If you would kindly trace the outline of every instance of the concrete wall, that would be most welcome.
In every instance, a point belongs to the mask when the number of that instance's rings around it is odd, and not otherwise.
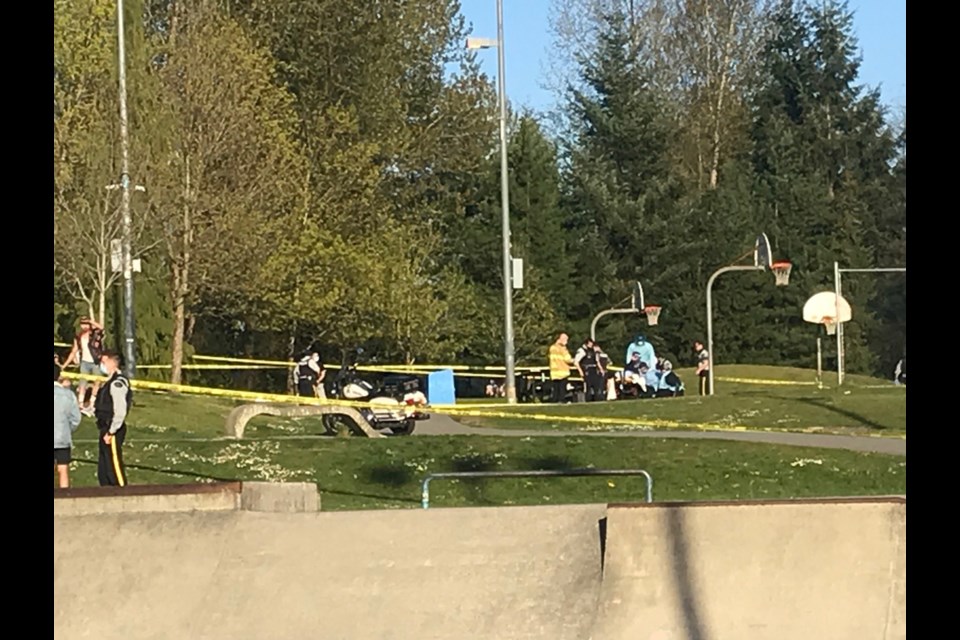
[[[142,513],[241,510],[290,513],[320,511],[320,497],[315,483],[230,482],[224,483],[165,485],[154,486],[140,485],[121,488],[103,487],[72,489],[55,491],[54,516],[99,515],[113,513]]]
[[[682,505],[659,505],[609,509],[606,563],[597,623],[591,637],[600,640],[705,640],[709,639],[776,640],[890,640],[906,637],[905,585],[906,499],[883,502],[842,501],[821,503]]]
[[[905,639],[905,500],[719,504],[602,505],[329,513],[305,512],[305,503],[276,500],[267,489],[259,500],[273,512],[233,510],[107,513],[55,517],[55,638],[135,639],[139,638],[419,640],[433,639],[670,640]]]
[[[55,519],[55,636],[59,639],[95,637],[100,640],[149,638],[262,639],[415,639],[580,640],[588,634],[600,589],[600,553],[598,525],[606,507],[601,506],[293,514],[234,512],[150,513],[60,517]]]

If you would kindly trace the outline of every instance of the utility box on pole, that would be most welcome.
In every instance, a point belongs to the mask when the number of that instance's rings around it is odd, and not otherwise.
[[[523,289],[523,259],[517,258],[512,258],[512,285],[514,289]]]

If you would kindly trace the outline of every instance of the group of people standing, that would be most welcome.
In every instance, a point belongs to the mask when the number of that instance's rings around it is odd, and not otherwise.
[[[639,335],[627,346],[624,370],[615,374],[610,371],[610,358],[593,338],[587,338],[572,357],[568,349],[569,336],[562,332],[549,350],[549,361],[551,384],[551,402],[565,402],[570,378],[575,368],[583,382],[583,399],[588,402],[617,398],[623,395],[634,397],[672,397],[683,395],[685,386],[673,370],[673,363],[657,356],[654,347],[643,335]],[[698,361],[697,368],[700,395],[709,395],[709,356],[701,341],[696,341],[693,346]]]
[[[551,402],[559,403],[565,401],[568,384],[572,369],[576,368],[584,382],[584,391],[590,402],[605,398],[605,388],[606,370],[609,365],[609,358],[595,341],[588,338],[577,351],[575,357],[571,356],[568,349],[569,336],[562,332],[549,350],[549,363],[551,383]]]
[[[133,399],[130,381],[121,371],[120,354],[103,348],[103,327],[87,317],[80,322],[81,329],[74,340],[71,351],[62,365],[54,353],[54,468],[60,489],[69,487],[69,466],[72,461],[73,435],[81,424],[81,414],[95,418],[98,434],[98,481],[101,486],[127,486],[127,479],[122,449],[127,433],[126,421]],[[79,366],[81,375],[96,375],[107,378],[102,384],[95,378],[89,400],[86,399],[87,380],[82,378],[74,395],[62,375],[63,369],[74,364]]]

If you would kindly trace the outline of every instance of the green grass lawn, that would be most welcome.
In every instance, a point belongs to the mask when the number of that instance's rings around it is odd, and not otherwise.
[[[715,396],[698,398],[693,370],[683,370],[678,373],[688,386],[687,396],[680,398],[633,400],[592,403],[577,403],[561,406],[537,404],[512,406],[510,412],[533,414],[533,418],[462,415],[457,419],[472,426],[523,429],[533,428],[596,431],[619,431],[642,428],[737,428],[853,434],[872,434],[902,436],[906,429],[906,388],[895,386],[891,382],[860,376],[846,377],[842,388],[836,389],[836,375],[825,375],[822,390],[813,382],[816,372],[800,369],[731,365],[717,368]],[[497,409],[477,408],[478,412],[496,413]],[[577,420],[550,420],[550,416]]]
[[[597,468],[644,468],[654,477],[654,499],[742,499],[905,493],[905,457],[715,440],[674,440],[654,438],[441,436],[379,439],[318,437],[324,432],[318,418],[283,418],[260,416],[251,421],[241,442],[223,437],[225,417],[238,402],[222,398],[137,391],[130,419],[125,455],[132,484],[227,480],[308,481],[318,483],[325,509],[416,508],[419,504],[420,483],[428,473],[454,470]],[[509,407],[513,410],[548,415],[537,419],[456,417],[463,422],[486,426],[555,429],[616,429],[610,425],[574,424],[551,420],[550,416],[598,416],[623,420],[628,429],[646,421],[663,420],[682,425],[709,424],[763,428],[889,433],[905,433],[905,389],[867,378],[851,378],[843,392],[809,386],[720,382],[715,397],[630,401],[559,406],[543,405]],[[642,500],[644,492],[643,478],[555,478],[464,481],[436,480],[431,488],[433,506],[540,504]],[[75,436],[72,485],[96,486],[96,430],[92,419],[85,417]],[[721,367],[717,376],[802,381],[810,374],[802,370]]]
[[[192,442],[177,440],[143,442],[134,431],[124,449],[131,484],[240,480],[297,481],[315,482],[321,491],[323,510],[419,507],[420,483],[430,473],[448,471],[559,469],[586,467],[647,470],[654,479],[654,500],[746,499],[895,494],[905,493],[906,463],[903,457],[735,442],[591,437],[534,438],[470,436],[392,438],[384,441],[353,438],[276,439]],[[431,483],[431,507],[643,501],[644,478],[622,477],[532,479],[436,480]],[[74,487],[96,485],[96,445],[88,441],[76,444],[71,474]]]
[[[764,384],[750,383],[718,382],[715,396],[703,398],[696,395],[696,389],[683,398],[649,399],[562,405],[522,404],[509,407],[501,403],[493,407],[485,400],[460,402],[460,409],[491,415],[477,416],[454,413],[457,420],[473,426],[519,429],[547,429],[575,431],[616,431],[657,428],[738,428],[904,436],[906,429],[906,389],[881,380],[856,376],[848,377],[842,389],[785,383],[809,382],[813,372],[800,369],[732,365],[718,368],[718,378],[765,380]],[[192,437],[205,438],[222,436],[226,414],[240,402],[216,397],[165,394],[137,391],[131,421],[137,432],[159,439]],[[248,425],[246,437],[252,438],[288,435],[318,435],[324,432],[318,419],[287,420],[278,418],[258,417]],[[681,376],[691,385],[692,372],[681,372]],[[503,410],[517,415],[509,417],[496,417]]]

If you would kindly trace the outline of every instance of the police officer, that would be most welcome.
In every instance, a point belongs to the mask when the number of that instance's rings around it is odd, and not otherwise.
[[[96,397],[94,409],[99,435],[99,454],[98,477],[100,486],[127,486],[127,480],[122,452],[122,448],[127,430],[125,421],[132,403],[132,389],[129,381],[120,371],[120,357],[116,352],[106,351],[101,355],[100,370],[109,379],[100,388]]]
[[[698,340],[694,342],[693,348],[697,359],[697,366],[696,373],[699,378],[699,395],[706,396],[711,394],[709,374],[710,374],[710,363],[709,354],[703,343]]]
[[[577,353],[574,362],[582,378],[585,382],[586,400],[589,402],[603,400],[603,374],[600,368],[599,356],[592,339],[587,339]]]
[[[297,364],[296,372],[298,395],[302,397],[325,397],[321,392],[322,388],[322,382],[325,376],[325,370],[320,360],[319,352],[312,351],[307,353]]]

